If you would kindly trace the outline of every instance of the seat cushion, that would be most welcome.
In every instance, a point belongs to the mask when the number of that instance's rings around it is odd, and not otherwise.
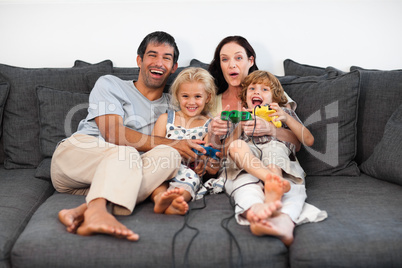
[[[137,206],[132,215],[116,217],[124,224],[140,235],[140,240],[136,242],[131,242],[100,234],[89,237],[68,233],[57,218],[58,211],[64,208],[76,207],[84,202],[84,197],[57,193],[51,197],[39,208],[13,248],[12,261],[14,266],[51,267],[57,267],[61,265],[72,267],[201,267],[261,267],[267,267],[275,263],[275,267],[288,267],[288,259],[287,248],[279,239],[272,237],[257,237],[252,235],[247,226],[241,226],[237,224],[232,216],[234,211],[230,204],[227,196],[223,194],[207,196],[205,209],[191,210],[187,217],[175,215],[154,214],[153,209],[153,204],[147,201]],[[226,226],[225,218],[231,219],[227,226],[234,238],[232,242],[227,231],[221,226]],[[190,204],[191,208],[202,207],[204,203],[200,200]]]
[[[402,247],[402,212],[401,208],[402,200],[402,187],[398,185],[376,179],[363,174],[358,177],[306,177],[307,198],[306,202],[310,203],[328,212],[328,218],[322,222],[298,226],[295,230],[295,239],[290,248],[290,266],[311,268],[334,267],[375,268],[380,267],[402,267],[402,255],[399,251]]]
[[[4,167],[0,167],[0,267],[9,267],[10,261],[11,249],[28,222],[35,211],[54,191],[53,186],[47,181],[34,178],[35,169],[5,170]]]

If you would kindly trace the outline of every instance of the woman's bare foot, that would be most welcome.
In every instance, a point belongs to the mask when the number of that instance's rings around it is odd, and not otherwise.
[[[78,228],[83,221],[84,219],[84,212],[86,211],[87,207],[86,203],[83,203],[83,204],[75,208],[69,209],[65,209],[61,210],[58,214],[59,220],[66,226],[66,230],[71,233],[76,233],[77,228]]]
[[[276,213],[275,216],[266,219],[261,221],[250,221],[250,229],[253,234],[259,236],[269,235],[277,237],[287,246],[291,245],[294,239],[293,232],[294,228],[294,224],[288,215],[281,213]]]
[[[264,220],[270,217],[275,213],[279,211],[282,207],[282,202],[278,200],[277,201],[270,203],[256,203],[251,206],[247,211],[246,213],[246,217],[249,222],[253,222],[260,221]]]
[[[95,199],[88,204],[88,208],[84,213],[84,220],[81,225],[77,229],[77,234],[85,236],[93,235],[98,233],[107,234],[120,238],[124,238],[131,241],[137,241],[139,238],[138,234],[135,233],[119,222],[117,220],[114,216],[107,211],[106,206],[106,199]]]
[[[183,215],[187,212],[189,207],[183,196],[185,190],[182,188],[174,188],[162,193],[157,194],[154,198],[155,205],[154,208],[154,212],[157,213],[173,214],[178,215]]]

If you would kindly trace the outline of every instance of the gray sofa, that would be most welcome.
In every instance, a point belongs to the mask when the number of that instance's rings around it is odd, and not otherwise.
[[[84,197],[56,193],[50,181],[50,160],[57,142],[73,132],[80,119],[85,116],[89,91],[98,77],[105,74],[113,74],[125,79],[136,79],[138,68],[115,68],[109,60],[96,64],[76,61],[72,68],[21,68],[0,64],[0,116],[1,120],[0,181],[0,267],[272,267],[402,267],[402,71],[366,70],[355,66],[347,74],[332,67],[309,66],[290,60],[284,62],[285,76],[279,77],[286,91],[298,104],[297,113],[316,138],[315,145],[310,149],[302,148],[297,156],[308,175],[306,179],[308,202],[328,212],[328,218],[322,222],[305,224],[295,227],[295,242],[288,248],[276,238],[252,236],[247,226],[238,226],[233,217],[233,203],[226,194],[210,195],[203,200],[191,203],[190,212],[186,217],[154,214],[152,202],[147,201],[137,206],[132,216],[117,218],[141,236],[140,241],[134,243],[104,235],[85,237],[68,233],[57,217],[58,211],[64,208],[74,207],[84,202]],[[207,64],[192,59],[190,66],[200,66],[206,68]]]

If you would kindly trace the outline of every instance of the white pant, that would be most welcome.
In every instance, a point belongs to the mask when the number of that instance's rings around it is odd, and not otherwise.
[[[241,173],[235,180],[226,180],[225,189],[228,194],[234,197],[235,203],[236,205],[235,210],[237,222],[242,225],[247,225],[249,224],[246,218],[242,217],[241,214],[250,208],[253,204],[260,203],[264,203],[265,197],[263,183],[255,177],[247,173]],[[291,190],[282,196],[282,206],[281,212],[289,215],[293,222],[297,222],[302,211],[307,197],[306,192],[305,185],[301,184],[298,185],[291,183]]]

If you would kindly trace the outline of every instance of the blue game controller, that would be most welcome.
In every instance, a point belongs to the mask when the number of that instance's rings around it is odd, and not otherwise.
[[[206,151],[205,155],[211,157],[212,158],[216,160],[220,160],[219,159],[216,155],[217,152],[221,152],[219,150],[212,148],[214,147],[199,145],[202,146]],[[193,148],[192,150],[198,155],[204,155],[200,152]]]

